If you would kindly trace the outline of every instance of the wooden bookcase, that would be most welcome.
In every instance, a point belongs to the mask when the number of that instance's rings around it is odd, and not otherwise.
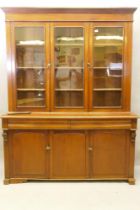
[[[135,133],[137,122],[137,116],[130,112],[131,86],[131,65],[132,31],[133,14],[135,8],[78,9],[8,8],[2,8],[6,16],[7,46],[7,64],[8,80],[9,102],[9,113],[3,116],[2,120],[4,143],[5,165],[5,184],[23,182],[30,180],[126,180],[131,184],[135,184],[134,172]]]

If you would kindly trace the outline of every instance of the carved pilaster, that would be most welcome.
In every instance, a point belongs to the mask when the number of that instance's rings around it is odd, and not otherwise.
[[[135,143],[136,135],[136,130],[135,129],[131,129],[131,142]]]
[[[7,130],[4,130],[2,134],[4,142],[7,142],[8,140],[8,135]]]

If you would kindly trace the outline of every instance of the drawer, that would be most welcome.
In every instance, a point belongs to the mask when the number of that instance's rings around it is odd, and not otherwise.
[[[108,119],[110,120],[104,119],[106,120],[102,119],[92,119],[84,120],[86,119],[82,120],[83,119],[79,120],[71,120],[71,129],[89,129],[87,130],[94,129],[130,129],[131,127],[131,121],[129,120],[112,120]]]
[[[55,130],[64,129],[70,129],[70,121],[63,119],[65,120],[59,119],[31,119],[33,120],[27,119],[29,120],[23,119],[13,119],[8,121],[8,128],[11,129],[34,129],[34,130],[38,129],[42,130],[46,129],[48,130],[57,129]]]

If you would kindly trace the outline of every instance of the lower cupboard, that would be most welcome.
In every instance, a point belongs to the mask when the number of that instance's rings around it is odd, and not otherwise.
[[[131,168],[134,160],[133,155],[134,147],[129,130],[113,130],[94,130],[90,131],[86,130],[82,131],[79,130],[75,131],[59,131],[55,130],[50,131],[38,130],[12,130],[8,131],[8,140],[4,142],[5,150],[5,173],[6,177],[5,182],[9,183],[22,182],[29,180],[49,179],[62,180],[126,180],[131,181],[134,175]]]

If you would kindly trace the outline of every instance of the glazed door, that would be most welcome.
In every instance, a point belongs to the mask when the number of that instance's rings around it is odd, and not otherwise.
[[[81,23],[74,23],[67,22],[63,23],[55,23],[51,24],[51,47],[52,45],[51,53],[51,78],[52,78],[51,82],[52,110],[65,111],[63,110],[71,111],[75,110],[76,111],[86,110],[87,108],[87,63],[87,38],[88,34],[87,33],[87,24]]]
[[[85,132],[75,131],[76,132],[68,131],[54,131],[52,134],[51,144],[50,163],[50,178],[53,179],[86,179],[87,170],[86,145],[86,136]]]
[[[11,172],[10,170],[11,175],[10,176],[14,178],[48,178],[49,174],[49,154],[47,150],[48,150],[49,144],[49,138],[47,133],[42,131],[11,131],[10,135],[9,143],[10,147],[10,158]]]
[[[9,110],[12,111],[20,110],[35,111],[120,111],[129,110],[130,106],[130,81],[131,51],[127,49],[131,47],[131,25],[128,23],[118,22],[114,23],[104,22],[97,23],[69,22],[59,22],[55,23],[12,23],[12,54],[10,59],[12,60],[11,71],[11,77],[9,81]]]
[[[128,155],[129,147],[129,135],[130,135],[129,131],[122,130],[112,131],[102,130],[100,131],[96,131],[90,132],[90,137],[89,164],[89,176],[92,178],[119,178],[123,178],[128,177],[128,161],[129,153]]]
[[[122,23],[90,23],[90,51],[89,53],[90,57],[88,65],[89,73],[89,78],[90,92],[89,97],[90,103],[89,101],[90,110],[96,111],[107,110],[117,111],[125,109],[129,109],[129,103],[128,103],[130,95],[129,94],[130,86],[129,81],[127,76],[131,73],[128,71],[129,65],[129,61],[130,55],[126,46],[131,46],[131,36],[130,39],[125,38],[128,37],[128,31],[130,30],[126,24]]]
[[[15,76],[11,79],[13,87],[14,86],[13,90],[14,90],[12,99],[13,103],[12,105],[18,110],[22,110],[35,111],[40,110],[40,111],[49,109],[49,64],[50,51],[49,48],[49,28],[48,24],[24,23],[17,23],[12,26],[13,33],[12,42],[12,47],[15,53],[13,53],[13,58],[12,67],[12,71],[13,71],[12,75],[15,74]]]

